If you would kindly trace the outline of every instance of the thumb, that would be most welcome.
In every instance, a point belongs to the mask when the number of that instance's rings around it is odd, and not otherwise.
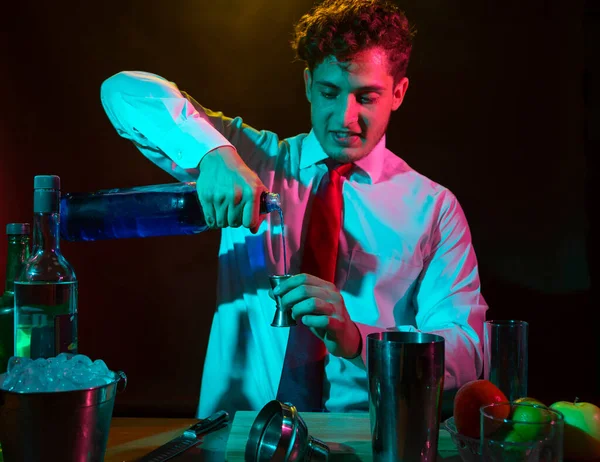
[[[258,231],[262,223],[266,218],[266,215],[259,214],[258,219],[256,225],[251,227],[250,230],[253,233],[251,234],[256,234]]]

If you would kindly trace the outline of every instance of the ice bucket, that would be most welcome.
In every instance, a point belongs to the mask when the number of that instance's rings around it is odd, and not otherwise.
[[[44,462],[48,461],[79,462],[103,461],[109,432],[116,394],[125,388],[127,381],[126,375],[122,372],[115,372],[113,381],[105,385],[87,389],[68,391],[32,393],[19,393],[0,389],[0,440],[4,462]],[[4,374],[0,374],[0,384],[4,379]]]

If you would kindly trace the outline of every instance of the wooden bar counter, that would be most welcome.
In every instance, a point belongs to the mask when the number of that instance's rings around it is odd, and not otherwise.
[[[198,421],[193,419],[140,418],[114,418],[112,422],[105,462],[125,462],[134,461],[180,434],[188,427]],[[307,412],[301,414],[307,425],[309,434],[326,442],[330,447],[330,461],[372,461],[371,452],[368,413],[313,413]],[[253,411],[239,411],[228,427],[206,436],[201,444],[172,459],[176,462],[190,461],[226,461],[235,462],[244,460],[244,450],[248,434],[257,412]],[[441,429],[438,446],[438,461],[459,462],[461,460],[449,435],[445,430]]]

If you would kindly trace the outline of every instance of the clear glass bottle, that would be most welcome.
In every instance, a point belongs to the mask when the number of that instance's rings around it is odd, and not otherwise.
[[[68,241],[97,241],[95,240],[198,234],[208,229],[196,190],[196,183],[192,182],[174,183],[102,190],[89,193],[65,193],[61,200],[61,238]],[[266,191],[261,197],[259,213],[263,214],[281,210],[280,195]]]
[[[6,371],[8,361],[14,354],[14,281],[20,272],[24,263],[30,256],[30,223],[10,223],[6,225],[6,233],[8,242],[4,292],[0,298],[0,374]]]
[[[53,357],[63,352],[77,354],[77,317],[78,283],[74,270],[60,251],[59,233],[60,219],[60,177],[52,175],[41,175],[34,178],[34,203],[33,244],[32,253],[14,284],[15,292],[15,355],[34,359]]]

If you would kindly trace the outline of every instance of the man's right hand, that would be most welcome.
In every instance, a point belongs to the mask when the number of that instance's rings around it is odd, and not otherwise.
[[[267,189],[258,177],[243,161],[234,148],[230,147],[221,147],[206,154],[199,164],[199,176],[197,182],[197,192],[208,226],[215,228],[235,227],[244,226],[256,233],[262,220],[260,213],[260,197]]]

